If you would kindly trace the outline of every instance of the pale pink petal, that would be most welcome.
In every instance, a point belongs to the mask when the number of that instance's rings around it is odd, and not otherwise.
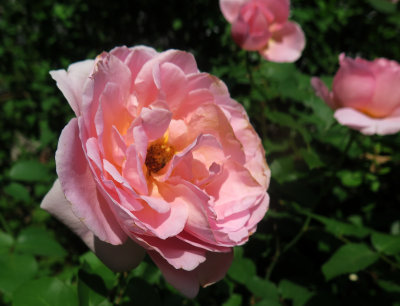
[[[164,63],[168,63],[176,65],[182,70],[184,74],[198,73],[197,64],[192,54],[186,52],[175,50],[169,50],[159,54],[155,57],[145,63],[136,78],[134,83],[140,106],[146,106],[150,104],[154,101],[160,98],[164,98],[160,94],[159,90],[161,85],[161,74],[160,67]]]
[[[203,146],[219,148],[220,150],[221,146],[217,139],[212,135],[206,135],[200,134],[190,145],[185,148],[180,152],[174,155],[171,161],[166,167],[165,172],[160,175],[156,177],[158,182],[164,182],[168,180],[174,170],[185,157],[198,147]]]
[[[107,83],[100,97],[99,107],[96,113],[94,122],[99,143],[99,148],[102,153],[107,159],[112,160],[114,156],[119,155],[121,147],[118,143],[118,137],[113,137],[113,129],[117,129],[118,133],[125,134],[129,127],[132,120],[130,113],[127,110],[124,104],[127,99],[126,93],[124,94],[120,86],[114,83]]]
[[[230,157],[236,161],[243,164],[245,163],[245,156],[240,143],[237,139],[231,125],[220,107],[214,104],[204,104],[199,107],[187,117],[187,124],[189,132],[189,135],[209,134],[214,135],[221,144],[225,155]]]
[[[202,104],[211,103],[214,101],[214,97],[212,93],[207,89],[202,88],[196,90],[190,91],[185,101],[186,102],[181,104],[179,109],[174,112],[174,118],[182,118],[188,114],[189,113],[193,111]]]
[[[164,93],[165,100],[172,112],[175,112],[186,97],[188,93],[187,79],[183,71],[177,65],[167,62],[160,65],[160,90],[163,95]]]
[[[112,245],[105,242],[95,237],[94,240],[94,248],[93,250],[95,253],[104,264],[114,272],[127,272],[133,269],[138,266],[146,254],[144,249],[132,240],[128,238],[122,245]]]
[[[92,232],[102,240],[114,244],[120,244],[125,241],[126,235],[122,230],[112,211],[101,195],[98,190],[82,148],[82,144],[79,138],[77,118],[73,118],[63,130],[60,137],[56,154],[56,163],[57,173],[64,193],[67,199],[71,204],[72,211]]]
[[[127,151],[126,163],[125,164],[122,173],[123,176],[129,183],[139,194],[146,195],[148,194],[148,188],[146,179],[145,175],[143,171],[143,160],[140,159],[136,150],[135,146],[130,146]]]
[[[188,218],[188,208],[186,203],[179,198],[165,198],[166,193],[165,190],[163,194],[164,198],[163,200],[159,195],[157,198],[153,196],[140,196],[147,204],[142,210],[135,212],[136,218],[142,222],[148,229],[152,233],[156,236],[162,239],[175,236],[183,230]]]
[[[165,279],[169,283],[179,291],[185,296],[189,298],[194,298],[198,294],[199,288],[199,283],[196,271],[186,271],[181,269],[177,269],[172,266],[161,256],[156,252],[148,252],[151,258],[161,271]]]
[[[224,277],[232,262],[233,258],[233,252],[225,253],[207,253],[207,260],[201,264],[193,271],[187,271],[180,269],[176,269],[167,262],[158,254],[154,252],[148,252],[152,259],[160,269],[167,281],[184,295],[191,299],[196,296],[199,290],[199,285],[206,287],[220,280]]]
[[[300,58],[302,52],[305,46],[305,36],[301,28],[297,23],[291,22],[286,22],[282,28],[272,33],[272,36],[265,49],[260,50],[260,54],[266,59],[270,61],[277,62],[293,62]]]
[[[41,203],[41,208],[49,212],[66,225],[85,242],[85,243],[99,258],[102,262],[115,272],[128,271],[136,267],[144,257],[145,253],[144,249],[130,239],[127,239],[122,245],[112,245],[100,240],[87,228],[85,224],[78,219],[73,213],[71,209],[71,203],[68,202],[64,195],[60,184],[58,180],[56,180],[53,186]]]
[[[228,22],[233,23],[237,18],[240,12],[240,10],[242,6],[243,5],[249,1],[250,0],[219,0],[219,3],[221,11],[225,18]]]
[[[335,109],[338,107],[335,102],[333,98],[332,92],[330,92],[326,85],[322,82],[322,80],[316,77],[312,77],[314,78],[311,78],[311,84],[317,96],[318,96],[325,101],[327,105],[333,109]]]
[[[269,196],[266,192],[263,198],[259,203],[249,210],[250,218],[246,224],[246,228],[251,229],[255,227],[264,217],[269,207],[269,204],[270,200]],[[253,232],[249,233],[252,234],[252,233]]]
[[[130,53],[125,62],[130,69],[131,71],[132,76],[132,80],[134,80],[144,64],[148,61],[150,60],[158,54],[157,51],[152,48],[144,46],[135,46],[137,47],[130,48]]]
[[[69,103],[75,114],[77,116],[81,115],[82,94],[86,83],[93,69],[94,64],[94,60],[87,60],[79,62],[73,64],[68,67],[68,71],[62,70],[50,71],[50,75],[57,83],[58,88],[59,88]]]
[[[170,63],[174,64],[180,68],[184,73],[185,74],[198,73],[199,71],[198,70],[196,61],[194,57],[191,53],[183,51],[177,50],[168,50],[161,53],[160,53],[157,59],[159,61],[160,65],[164,63]]]
[[[93,232],[88,229],[86,225],[75,216],[71,209],[71,204],[66,198],[61,187],[59,180],[56,180],[50,190],[46,195],[42,201],[40,207],[48,212],[54,216],[59,220],[66,225],[77,235],[81,238],[90,249],[94,250],[94,236]]]
[[[123,62],[125,62],[127,58],[132,52],[128,47],[124,46],[119,46],[114,48],[113,48],[109,53],[115,56],[121,60]]]
[[[259,184],[268,188],[270,177],[270,171],[265,159],[265,152],[260,138],[257,134],[249,121],[247,114],[242,105],[233,100],[229,96],[224,99],[220,98],[219,104],[226,115],[235,133],[235,135],[241,143],[246,157],[245,167],[247,168]]]
[[[334,116],[338,121],[341,124],[357,130],[366,135],[370,135],[374,134],[383,135],[394,134],[400,131],[400,117],[393,117],[380,119],[372,118],[358,111],[351,108],[341,108],[335,112]]]
[[[268,21],[281,24],[284,24],[287,20],[289,18],[290,8],[290,1],[288,0],[261,0],[258,2],[262,3],[262,7],[269,11],[269,14],[266,13],[267,17],[268,15],[272,16],[271,20]]]
[[[172,116],[172,112],[168,110],[167,105],[159,103],[157,104],[152,104],[150,107],[152,108],[143,108],[141,112],[140,117],[142,120],[142,124],[148,138],[148,141],[151,142],[158,139],[162,137],[166,131],[170,123]]]
[[[214,243],[209,243],[194,236],[189,232],[185,230],[178,235],[177,236],[178,239],[183,241],[193,246],[198,247],[205,250],[213,252],[227,252],[229,251],[231,246],[226,246],[215,239]]]
[[[115,126],[112,126],[111,137],[110,142],[111,140],[112,146],[112,159],[117,166],[122,167],[122,165],[126,159],[126,155],[127,147],[122,136]]]
[[[255,180],[247,169],[234,161],[229,160],[224,164],[222,173],[209,182],[205,188],[208,194],[214,198],[214,209],[217,214],[217,219],[222,219],[234,214],[250,208],[264,196],[266,189]]]
[[[138,241],[144,243],[144,248],[146,245],[150,246],[149,250],[154,250],[160,255],[171,265],[176,269],[182,269],[187,271],[191,271],[193,270],[206,260],[206,251],[203,249],[195,247],[180,240],[175,237],[170,238],[161,240],[158,238],[144,235],[139,237],[135,237]],[[149,254],[153,252],[150,251]]]
[[[400,84],[400,65],[391,61],[382,58],[373,62],[374,65],[376,84],[374,95],[372,99],[368,105],[368,112],[376,117],[383,117],[390,116],[393,112],[400,104],[400,86],[397,85]]]
[[[374,76],[368,66],[361,64],[356,61],[341,54],[340,57],[340,68],[334,78],[332,88],[334,95],[335,103],[336,101],[338,107],[349,107],[363,111],[371,100],[374,93],[376,84]]]
[[[84,89],[82,100],[82,107],[81,111],[83,115],[85,123],[85,126],[90,136],[94,136],[95,132],[94,123],[94,119],[100,103],[100,97],[108,83],[118,84],[120,90],[120,94],[124,101],[117,101],[120,103],[125,101],[129,94],[131,83],[131,73],[128,67],[118,58],[110,54],[101,54],[96,60],[93,73]]]
[[[199,282],[201,286],[206,287],[224,278],[233,260],[233,251],[226,253],[214,253],[208,252],[206,261],[200,265],[197,269]]]
[[[235,42],[244,49],[254,51],[258,50],[266,46],[271,36],[269,29],[269,24],[266,18],[259,10],[255,9],[251,20],[244,20],[239,17],[232,25],[232,36]]]
[[[157,213],[162,214],[170,213],[171,208],[170,204],[161,198],[157,198],[153,196],[147,196],[141,195],[140,198],[144,200],[153,210],[157,211]],[[177,230],[177,232],[180,232],[180,230]]]
[[[216,241],[213,235],[213,233],[209,225],[207,206],[209,205],[209,196],[202,190],[193,185],[192,184],[181,179],[177,179],[179,180],[173,185],[173,190],[178,194],[180,198],[186,202],[189,212],[187,221],[185,227],[185,231],[198,238],[199,241],[203,241],[209,244],[216,244]]]

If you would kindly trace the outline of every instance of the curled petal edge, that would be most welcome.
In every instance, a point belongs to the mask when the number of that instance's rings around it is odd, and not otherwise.
[[[97,256],[105,265],[115,272],[127,271],[136,267],[142,260],[145,254],[145,250],[129,238],[122,245],[113,245],[106,242],[102,241],[91,232],[73,213],[71,209],[71,205],[65,197],[60,184],[59,180],[56,180],[50,190],[44,198],[40,206],[45,210],[54,216],[60,221],[68,226],[73,232],[79,236],[82,240]]]

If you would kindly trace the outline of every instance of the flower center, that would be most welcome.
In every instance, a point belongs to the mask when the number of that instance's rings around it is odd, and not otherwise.
[[[175,153],[175,149],[173,147],[163,143],[154,143],[148,147],[147,152],[145,163],[145,166],[146,164],[148,170],[148,174],[155,173],[156,173],[162,169],[172,158]]]

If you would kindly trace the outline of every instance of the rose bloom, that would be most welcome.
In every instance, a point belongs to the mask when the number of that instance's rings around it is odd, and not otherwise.
[[[224,83],[212,75],[199,72],[194,58],[190,53],[174,50],[159,53],[150,47],[140,46],[132,48],[118,47],[108,53],[104,52],[95,59],[72,64],[67,70],[51,71],[51,75],[66,98],[76,115],[61,132],[56,155],[57,181],[40,205],[74,230],[105,264],[115,271],[124,271],[136,266],[143,257],[145,250],[162,272],[166,280],[188,297],[195,297],[200,285],[206,286],[223,278],[232,261],[232,247],[245,243],[267,211],[269,202],[267,191],[270,175],[261,141],[251,125],[243,107],[231,98]]]
[[[223,14],[227,21],[232,24],[232,36],[236,43],[245,50],[254,51],[258,51],[265,59],[275,62],[294,62],[300,57],[305,45],[305,37],[303,31],[297,23],[288,21],[290,9],[290,0],[219,0],[220,7]]]
[[[368,135],[374,134],[383,135],[397,133],[400,129],[400,67],[399,63],[383,58],[379,58],[372,61],[368,61],[361,58],[353,59],[345,56],[345,54],[340,54],[339,59],[340,67],[334,78],[331,93],[319,78],[314,77],[311,81],[313,87],[317,95],[323,99],[335,112],[334,116],[338,121],[341,124],[360,131],[362,133]]]

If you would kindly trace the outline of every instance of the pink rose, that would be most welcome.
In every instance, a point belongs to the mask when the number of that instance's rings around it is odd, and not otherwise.
[[[231,98],[224,83],[212,75],[199,72],[194,58],[190,53],[174,50],[159,53],[151,48],[140,46],[134,48],[118,47],[108,53],[104,52],[95,59],[72,64],[67,70],[52,71],[51,75],[75,112],[76,117],[69,122],[61,134],[56,155],[57,174],[59,178],[40,205],[72,228],[104,262],[114,270],[119,271],[130,269],[138,264],[146,251],[161,270],[166,280],[188,297],[196,296],[200,285],[205,286],[223,278],[232,260],[232,247],[245,243],[267,211],[269,200],[267,192],[270,175],[261,141],[251,125],[243,107]]]
[[[340,63],[340,67],[334,78],[331,93],[319,78],[314,77],[311,81],[312,85],[318,96],[322,98],[335,112],[334,116],[338,121],[341,124],[360,131],[362,133],[368,135],[374,134],[383,135],[397,133],[400,129],[400,67],[399,63],[382,58],[377,59],[373,61],[368,61],[360,58],[352,59],[344,55],[346,54],[340,54],[339,59]]]
[[[305,36],[300,26],[296,23],[288,21],[290,6],[290,0],[219,0],[221,10],[226,20],[232,24],[232,35],[235,42],[245,50],[258,51],[266,60],[277,62],[294,62],[300,57],[305,45]]]

